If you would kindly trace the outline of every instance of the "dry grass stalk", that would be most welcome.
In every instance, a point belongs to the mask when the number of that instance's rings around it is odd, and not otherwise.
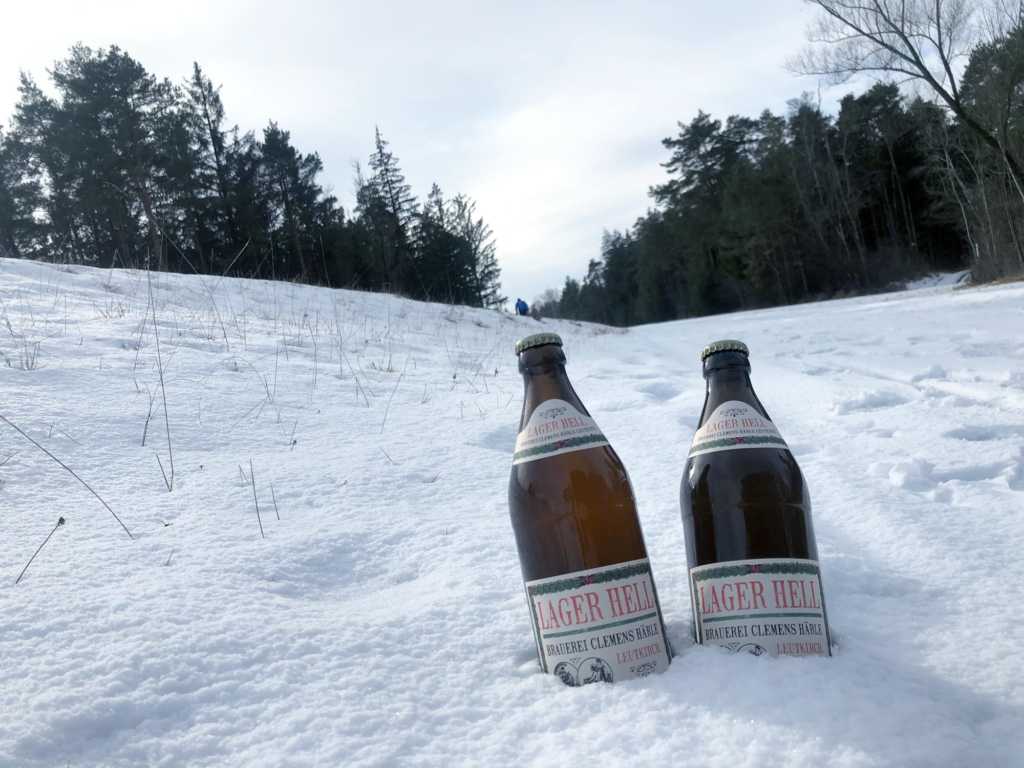
[[[168,492],[173,491],[174,473],[173,452],[169,424],[168,410],[160,345],[155,301],[153,297],[151,274],[147,266],[147,278],[150,304],[152,311],[153,325],[158,365],[158,371],[165,417],[165,424],[169,454],[170,473],[169,478],[163,467],[162,462],[158,459]]]
[[[264,529],[263,528],[256,489],[254,469],[252,460],[250,457],[250,477],[256,510],[256,511],[261,537],[265,539]]]
[[[0,419],[9,426],[14,429],[27,440],[73,476],[77,480],[106,508],[125,531],[131,539],[135,539],[130,531],[103,498],[73,470],[25,432],[19,427],[4,416],[0,414]]]
[[[15,586],[21,581],[28,568],[58,528],[65,524],[65,518],[61,516],[58,520],[54,527],[40,545],[21,571],[15,582]]]

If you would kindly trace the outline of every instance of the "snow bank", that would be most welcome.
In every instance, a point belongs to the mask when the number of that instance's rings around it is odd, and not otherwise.
[[[933,273],[906,283],[905,290],[912,290],[924,288],[944,287],[956,285],[964,284],[969,280],[970,274],[970,270],[964,270],[955,272],[941,273]]]
[[[155,456],[171,472],[146,274],[0,260],[0,411],[79,473],[127,524],[134,541],[88,491],[13,430],[0,426],[0,766],[656,765],[1020,766],[1024,632],[1015,611],[1024,595],[1024,285],[958,290],[945,287],[642,327],[623,333],[584,324],[544,322],[565,337],[572,381],[631,472],[676,659],[662,677],[572,690],[538,672],[504,495],[522,393],[511,342],[540,326],[532,319],[360,293],[253,281],[160,274],[152,279],[174,465],[171,493]],[[704,394],[696,354],[707,340],[735,336],[750,344],[757,391],[801,462],[811,490],[824,583],[839,651],[833,659],[752,658],[691,646],[684,546],[677,485]],[[67,518],[16,586],[12,582],[60,516]]]

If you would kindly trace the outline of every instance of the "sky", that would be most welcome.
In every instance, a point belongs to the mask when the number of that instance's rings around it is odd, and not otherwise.
[[[153,73],[183,83],[196,60],[221,89],[229,123],[257,131],[274,119],[304,152],[318,151],[325,164],[324,182],[350,210],[354,162],[367,160],[377,125],[397,156],[414,192],[422,199],[436,181],[447,194],[466,193],[495,233],[505,294],[532,300],[546,288],[561,287],[566,275],[582,276],[590,259],[598,257],[603,230],[626,229],[652,205],[647,189],[665,178],[660,164],[668,157],[660,142],[702,109],[721,119],[732,113],[755,115],[765,108],[784,113],[787,100],[818,89],[818,82],[786,72],[784,62],[801,48],[812,11],[800,0],[639,0],[635,2],[378,2],[329,0],[180,2],[156,6],[118,0],[90,3],[49,0],[44,3],[4,3],[0,28],[0,123],[7,123],[16,102],[19,70],[28,71],[43,85],[47,71],[77,41],[95,48],[117,43]],[[836,94],[824,92],[825,107]]]

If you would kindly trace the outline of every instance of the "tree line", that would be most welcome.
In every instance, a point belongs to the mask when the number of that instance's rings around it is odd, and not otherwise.
[[[26,73],[21,76],[18,103],[8,131],[0,131],[0,255],[100,266],[148,267],[183,272],[230,274],[393,292],[416,298],[479,306],[501,306],[500,275],[493,234],[467,195],[446,196],[435,182],[422,205],[406,182],[398,160],[378,128],[365,172],[357,163],[355,171],[356,205],[350,213],[319,183],[324,166],[318,154],[300,152],[288,131],[272,121],[258,134],[228,125],[222,95],[198,64],[182,86],[156,77],[119,47],[95,50],[78,45],[49,72],[51,96]]]
[[[791,64],[797,71],[830,77],[835,83],[857,74],[891,75],[859,95],[844,96],[835,115],[826,114],[809,95],[790,102],[786,115],[730,116],[723,121],[701,112],[665,141],[667,180],[649,190],[655,205],[628,230],[604,232],[599,253],[580,280],[568,276],[560,291],[548,290],[535,304],[541,314],[624,325],[788,303],[873,290],[928,271],[968,267],[977,282],[1024,274],[1024,7],[964,0],[872,0],[862,3],[810,0],[820,13],[809,47]],[[916,82],[923,94],[907,99],[899,83]]]

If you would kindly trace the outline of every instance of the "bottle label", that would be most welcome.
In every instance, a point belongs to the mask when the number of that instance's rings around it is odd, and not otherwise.
[[[788,446],[773,423],[762,415],[752,406],[744,402],[735,400],[725,402],[718,406],[694,435],[689,453],[690,457],[702,454],[729,450],[766,447],[786,449]]]
[[[517,436],[513,461],[514,465],[579,450],[608,445],[607,440],[592,418],[581,412],[568,402],[560,399],[549,399],[534,409],[526,425]]]
[[[690,568],[691,597],[698,643],[723,646],[734,652],[748,652],[754,655],[831,655],[829,635],[818,564],[815,560],[783,558],[730,561]]]
[[[576,686],[598,681],[611,682],[645,676],[668,669],[669,659],[662,618],[655,592],[648,559],[640,559],[611,566],[581,571],[525,583],[542,668],[559,676],[565,684]]]

